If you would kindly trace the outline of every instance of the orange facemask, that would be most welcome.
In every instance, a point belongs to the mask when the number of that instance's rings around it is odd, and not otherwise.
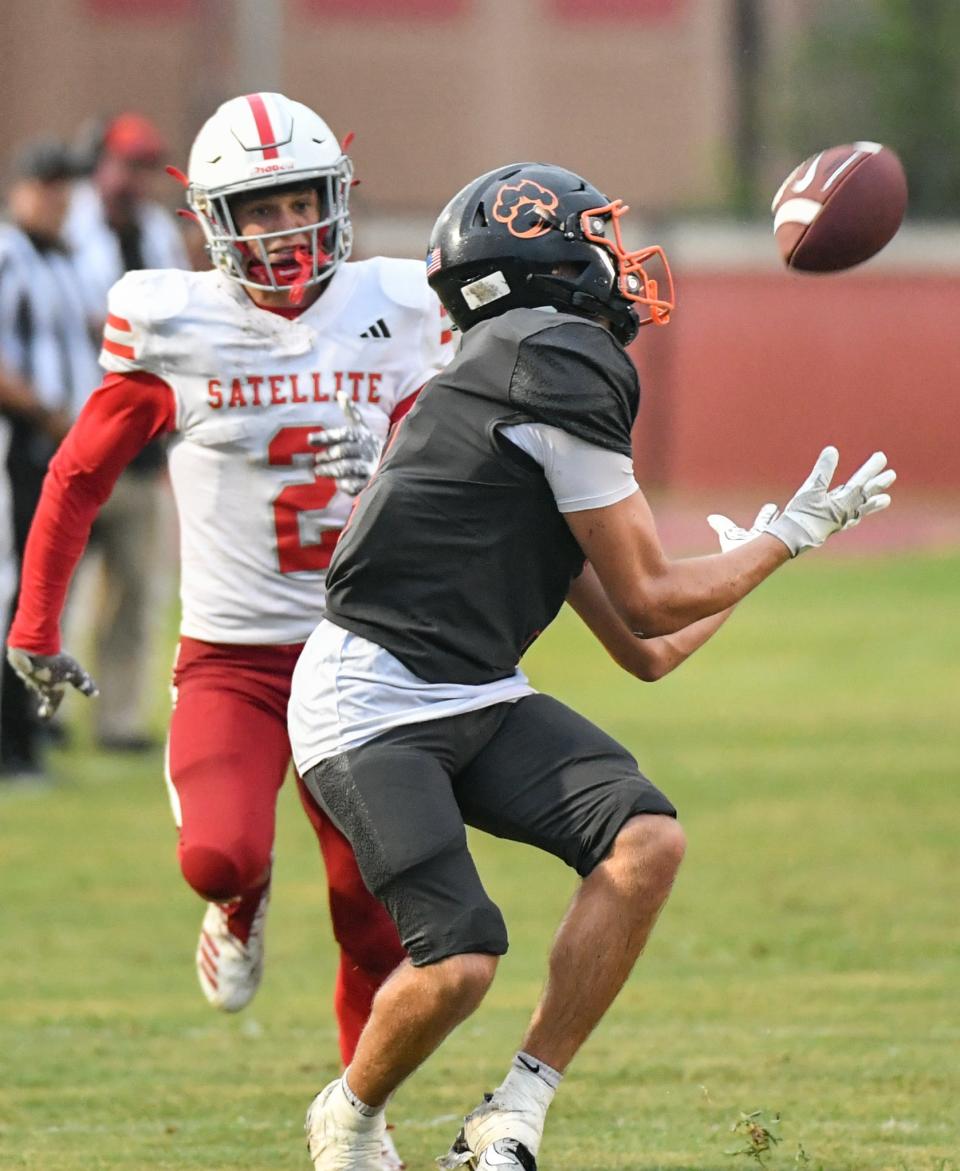
[[[640,320],[641,325],[652,322],[657,325],[666,325],[676,304],[672,274],[662,247],[653,245],[633,251],[625,250],[621,234],[620,219],[630,208],[618,199],[603,206],[583,211],[580,216],[580,226],[585,239],[608,250],[614,257],[617,264],[619,292],[627,301],[648,307],[649,316]],[[658,281],[648,275],[643,266],[652,258],[658,258],[662,265],[667,287],[666,298],[659,295]],[[609,218],[613,231],[613,240],[607,238],[602,231],[604,218]]]

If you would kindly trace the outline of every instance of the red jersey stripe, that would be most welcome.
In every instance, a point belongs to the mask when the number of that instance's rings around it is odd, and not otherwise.
[[[132,327],[128,321],[112,313],[107,314],[106,323],[113,328],[122,331],[131,332]]]
[[[105,337],[103,340],[103,349],[110,353],[122,358],[133,359],[136,357],[134,347],[114,342],[110,339]]]
[[[448,329],[442,331],[440,337],[440,344],[443,345],[447,344],[452,341],[452,331]]]
[[[245,96],[250,105],[263,149],[263,159],[269,159],[278,158],[278,151],[276,146],[270,145],[275,141],[275,137],[266,106],[261,94],[250,94]]]

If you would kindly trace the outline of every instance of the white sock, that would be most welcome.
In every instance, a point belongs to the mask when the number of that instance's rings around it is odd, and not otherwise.
[[[375,1118],[382,1113],[384,1106],[374,1107],[365,1103],[351,1090],[345,1072],[340,1082],[344,1098],[347,1104],[356,1115],[358,1119],[369,1120]]]
[[[480,1151],[504,1133],[522,1142],[535,1158],[539,1149],[547,1112],[562,1076],[559,1072],[524,1051],[520,1051],[515,1056],[508,1074],[492,1096],[492,1112],[482,1105],[469,1117],[475,1120],[471,1127],[471,1140]]]
[[[521,1050],[515,1056],[507,1076],[495,1092],[495,1097],[508,1105],[517,1098],[527,1104],[536,1104],[542,1116],[545,1115],[563,1075],[545,1063]]]

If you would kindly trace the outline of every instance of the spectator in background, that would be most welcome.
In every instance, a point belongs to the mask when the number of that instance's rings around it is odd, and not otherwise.
[[[61,235],[77,167],[74,156],[64,144],[40,140],[28,146],[14,162],[7,200],[9,222],[0,227],[0,409],[4,413],[9,452],[3,456],[12,495],[13,542],[17,553],[21,555],[49,459],[98,376],[95,349],[88,334],[82,296],[77,277]],[[40,731],[33,698],[5,664],[3,682],[5,701],[0,718],[0,767],[5,776],[42,773]],[[6,624],[5,589],[0,587],[0,609]],[[0,534],[0,564],[4,559],[5,535]],[[0,566],[0,577],[11,571]]]
[[[93,624],[95,635],[95,672],[102,693],[96,716],[98,744],[107,749],[142,751],[152,747],[145,722],[155,580],[163,578],[158,525],[163,494],[165,457],[161,442],[150,444],[127,468],[98,518],[90,542],[102,554],[103,583]],[[102,127],[91,150],[89,181],[76,186],[64,230],[83,282],[90,327],[99,338],[107,317],[107,292],[125,272],[142,268],[191,268],[180,230],[173,216],[152,197],[166,151],[164,140],[152,122],[137,113],[122,113]]]
[[[13,534],[12,499],[6,462],[9,449],[11,427],[9,419],[0,414],[0,622],[5,630],[9,626],[10,610],[17,579],[17,560],[15,556]],[[0,721],[2,721],[3,678],[0,674]],[[0,782],[8,775],[0,768]]]
[[[87,295],[88,312],[97,325],[98,337],[106,316],[107,294],[114,283],[127,271],[148,268],[189,268],[184,241],[174,216],[155,199],[155,190],[168,147],[154,124],[139,114],[123,113],[108,122],[87,145],[89,181],[76,185],[64,231],[82,272]]]

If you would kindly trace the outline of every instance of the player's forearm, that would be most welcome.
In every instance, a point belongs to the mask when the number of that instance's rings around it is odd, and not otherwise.
[[[791,556],[784,542],[766,533],[725,553],[682,560],[671,560],[662,547],[648,503],[639,491],[610,506],[568,513],[565,518],[575,538],[592,566],[618,616],[633,634],[646,639],[672,634],[732,607]]]
[[[632,632],[643,638],[674,635],[706,619],[722,614],[740,601],[791,557],[784,543],[772,536],[765,535],[727,553],[676,561],[666,561],[652,573],[648,568],[638,570],[634,591],[618,605]]]
[[[567,601],[621,668],[644,682],[655,682],[676,668],[705,643],[719,628],[730,614],[730,609],[704,619],[673,634],[648,639],[638,638],[617,613],[589,562],[571,587]]]
[[[627,633],[630,642],[622,641],[613,657],[623,669],[645,682],[656,682],[672,672],[705,644],[716,633],[733,611],[732,607],[716,615],[712,615],[672,634],[645,639]]]
[[[101,388],[93,394],[51,461],[32,522],[23,561],[18,609],[8,637],[9,645],[40,654],[54,654],[60,650],[59,623],[70,581],[85,548],[94,518],[127,464],[150,441],[166,429],[172,416],[169,388],[159,379],[143,377],[137,381],[110,375]]]
[[[34,653],[53,654],[60,650],[59,625],[70,581],[85,548],[99,504],[95,497],[76,488],[68,490],[54,463],[48,473],[24,552],[18,608],[8,635],[8,644]]]
[[[735,607],[730,607],[720,612],[700,620],[674,633],[636,641],[647,648],[652,669],[646,678],[650,681],[656,681],[673,671],[710,640],[731,615]]]

